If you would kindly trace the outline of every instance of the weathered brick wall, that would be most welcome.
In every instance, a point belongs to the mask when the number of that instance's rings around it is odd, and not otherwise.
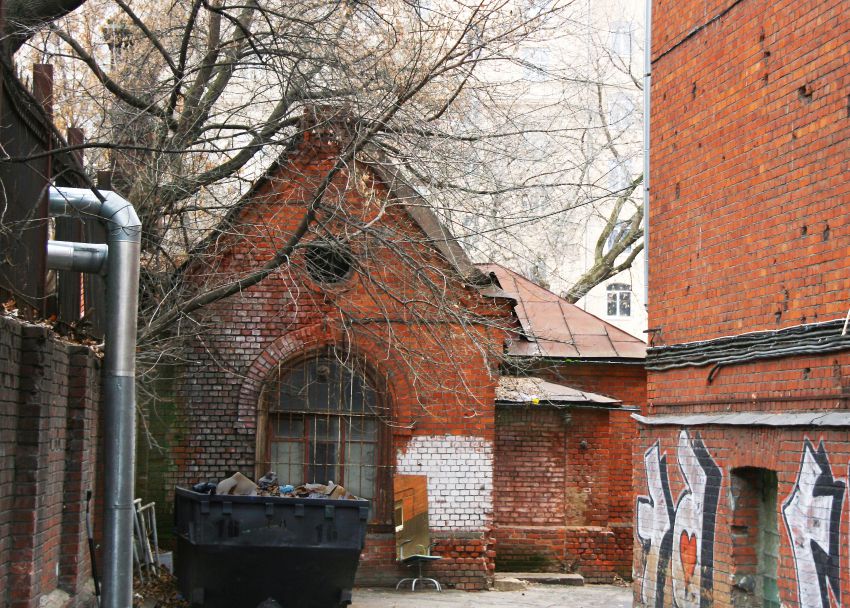
[[[630,576],[633,547],[632,538],[632,449],[636,441],[636,425],[627,411],[572,409],[567,412],[548,407],[531,406],[524,408],[499,408],[496,425],[495,494],[495,527],[497,568],[506,571],[577,571],[590,582],[611,582],[615,576],[626,578]],[[603,368],[596,366],[597,374],[604,375]]]
[[[0,476],[0,596],[4,605],[16,608],[38,607],[49,598],[68,606],[90,605],[90,570],[85,523],[85,499],[87,489],[96,490],[96,464],[97,420],[100,380],[98,360],[87,347],[63,344],[44,327],[27,325],[6,317],[0,317]]]
[[[442,308],[460,306],[483,307],[475,291],[449,278],[448,268],[402,207],[390,206],[381,211],[386,241],[354,240],[351,245],[359,265],[353,276],[337,285],[317,285],[304,270],[302,252],[293,255],[291,263],[253,287],[208,308],[200,320],[198,339],[188,343],[187,363],[178,373],[176,411],[169,433],[174,470],[165,472],[166,484],[186,485],[209,479],[220,479],[238,470],[253,476],[255,467],[257,411],[263,385],[280,363],[331,345],[344,346],[363,359],[382,382],[390,408],[387,467],[392,472],[429,475],[430,526],[436,542],[435,552],[446,558],[433,566],[445,584],[462,588],[484,588],[492,578],[492,457],[494,417],[495,365],[481,355],[488,349],[500,350],[501,334],[481,326],[455,324]],[[210,250],[210,267],[197,269],[197,278],[214,271],[219,279],[265,262],[288,238],[301,219],[313,187],[334,162],[334,147],[310,139],[255,194],[254,202],[241,210],[229,235],[222,238],[220,250]],[[386,528],[370,530],[359,576],[361,582],[390,583],[405,574],[394,561],[394,546]],[[339,175],[327,197],[342,201],[351,214],[374,212],[370,202],[387,197],[386,188],[366,173],[357,176]],[[427,281],[447,285],[447,300],[436,307],[414,304],[433,300]],[[348,228],[330,223],[331,230]]]
[[[646,428],[641,436],[642,461],[636,483],[637,497],[635,564],[636,604],[642,606],[699,605],[718,606],[761,606],[758,587],[765,584],[755,573],[759,553],[769,554],[765,544],[773,539],[778,557],[772,569],[781,606],[796,607],[842,605],[848,600],[848,532],[846,526],[846,497],[850,448],[846,429],[786,428],[752,430],[723,427],[694,427],[684,430],[673,427]],[[756,477],[760,474],[776,475],[772,498]],[[764,506],[760,522],[755,503],[761,500]],[[834,605],[826,597],[835,597]]]
[[[501,408],[497,416],[495,472],[495,526],[497,566],[500,570],[578,571],[590,582],[610,582],[616,577],[629,578],[633,551],[633,500],[632,475],[637,426],[628,411],[585,410],[574,408],[567,415],[553,408]],[[533,374],[551,381],[617,398],[634,407],[645,407],[646,373],[641,363],[542,362],[534,366]]]
[[[643,408],[646,403],[646,372],[643,361],[629,362],[604,362],[567,361],[563,362],[540,363],[534,366],[533,374],[547,380],[622,400],[623,405]]]
[[[650,327],[659,328],[655,344],[672,344],[839,318],[847,312],[847,248],[850,243],[850,184],[845,178],[850,127],[846,86],[850,70],[845,54],[850,37],[850,20],[844,0],[742,0],[656,0],[653,30],[650,240]]]
[[[844,318],[848,307],[850,224],[847,181],[848,99],[850,16],[843,1],[654,1],[652,85],[649,326],[655,328],[654,345],[663,347]],[[719,426],[642,426],[636,478],[635,594],[640,605],[827,607],[848,602],[848,556],[846,486],[850,446],[847,427],[793,426],[789,415],[778,428],[742,423]],[[756,412],[785,413],[848,409],[848,353],[809,354],[713,367],[685,367],[648,373],[648,414],[652,416],[703,413]]]

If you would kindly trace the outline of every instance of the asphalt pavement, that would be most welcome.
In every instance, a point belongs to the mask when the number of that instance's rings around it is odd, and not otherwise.
[[[397,591],[389,589],[354,589],[353,602],[349,608],[534,608],[630,608],[632,604],[632,595],[630,587],[609,585],[564,586],[560,585],[532,585],[523,590],[509,591],[491,591],[473,592],[450,590],[439,592],[430,590],[424,591]]]

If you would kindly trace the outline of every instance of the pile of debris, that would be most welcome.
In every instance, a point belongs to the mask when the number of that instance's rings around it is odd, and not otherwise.
[[[192,487],[195,492],[214,495],[265,496],[299,498],[344,499],[357,500],[358,498],[349,492],[342,486],[330,481],[326,484],[310,483],[303,484],[296,487],[288,484],[280,485],[276,473],[271,470],[255,483],[249,478],[238,472],[228,478],[217,483],[212,481],[199,483]]]
[[[134,576],[133,585],[134,589],[133,608],[189,608],[190,603],[183,598],[178,589],[175,577],[167,569],[161,569],[157,577],[148,577],[143,581]]]

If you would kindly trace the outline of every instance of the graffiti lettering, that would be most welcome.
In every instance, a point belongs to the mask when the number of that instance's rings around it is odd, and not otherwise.
[[[644,605],[665,606],[664,597],[667,566],[672,561],[673,604],[681,608],[708,607],[712,603],[715,525],[722,473],[710,455],[698,433],[692,442],[686,431],[682,431],[679,436],[677,459],[685,486],[674,511],[667,468],[666,454],[661,455],[658,441],[645,453],[644,459],[649,496],[637,497],[637,535],[643,551],[644,571],[642,581],[641,598]]]
[[[650,449],[645,452],[644,459],[649,496],[638,496],[637,501],[637,535],[643,549],[644,569],[642,580],[641,598],[644,605],[663,606],[667,565],[670,557],[673,538],[672,533],[672,524],[674,515],[672,498],[670,493],[666,454],[661,456],[658,441]]]
[[[686,432],[682,431],[679,437],[677,458],[686,488],[680,496],[676,508],[673,535],[672,586],[675,605],[681,608],[694,608],[711,605],[713,588],[715,522],[722,477],[722,472],[710,455],[699,434],[691,441]]]
[[[840,581],[840,561],[839,544],[841,515],[846,483],[833,477],[828,458],[822,440],[815,451],[811,442],[806,438],[800,468],[793,491],[781,509],[791,542],[796,570],[799,604],[803,608],[830,608],[829,595],[830,589],[838,606],[841,598]]]

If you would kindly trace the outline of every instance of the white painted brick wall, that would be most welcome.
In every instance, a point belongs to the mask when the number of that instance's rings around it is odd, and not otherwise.
[[[406,450],[397,453],[397,470],[399,474],[412,475],[428,475],[429,525],[432,530],[455,530],[476,531],[489,526],[492,522],[493,504],[493,448],[491,443],[478,437],[448,436],[416,436],[411,439]]]

